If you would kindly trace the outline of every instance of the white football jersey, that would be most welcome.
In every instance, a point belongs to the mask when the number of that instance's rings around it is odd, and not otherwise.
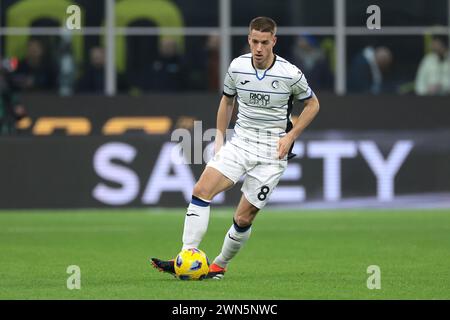
[[[292,128],[291,113],[294,100],[305,100],[311,98],[313,93],[307,82],[304,74],[294,65],[277,55],[269,68],[265,70],[259,70],[254,67],[250,53],[240,56],[232,61],[225,77],[223,94],[230,97],[237,95],[238,107],[238,116],[234,129],[235,133],[230,142],[236,146],[255,154],[263,158],[276,159],[278,155],[276,151],[278,140]]]

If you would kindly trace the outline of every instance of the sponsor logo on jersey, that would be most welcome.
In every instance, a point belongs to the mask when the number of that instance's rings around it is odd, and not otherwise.
[[[259,106],[267,106],[270,102],[270,96],[269,94],[255,93],[251,92],[250,95],[250,97],[249,104]]]

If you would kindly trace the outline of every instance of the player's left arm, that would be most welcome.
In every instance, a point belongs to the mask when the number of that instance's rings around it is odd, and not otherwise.
[[[279,140],[278,145],[278,149],[279,159],[283,159],[288,153],[291,147],[294,142],[306,128],[316,116],[319,111],[319,102],[314,92],[311,97],[304,102],[304,108],[294,125],[292,129],[283,137]]]

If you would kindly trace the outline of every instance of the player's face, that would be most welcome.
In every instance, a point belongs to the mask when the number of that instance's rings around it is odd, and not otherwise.
[[[263,32],[255,30],[251,30],[251,32],[248,37],[248,40],[252,55],[254,64],[257,68],[264,69],[269,67],[272,62],[273,56],[273,48],[276,43],[276,37],[272,33],[268,32]]]

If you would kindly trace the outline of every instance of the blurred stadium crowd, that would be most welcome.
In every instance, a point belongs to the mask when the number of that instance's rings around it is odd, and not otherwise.
[[[347,93],[385,94],[450,95],[450,60],[448,35],[437,35],[432,32],[432,26],[446,26],[449,22],[447,0],[435,0],[432,5],[422,0],[408,1],[399,0],[395,1],[381,1],[383,25],[404,26],[430,26],[430,33],[407,36],[348,36],[346,48],[347,65],[346,69]],[[14,36],[2,34],[0,38],[0,127],[7,130],[5,125],[23,117],[25,110],[19,99],[18,92],[42,92],[66,96],[76,94],[105,94],[105,69],[106,55],[103,36],[99,35],[83,35],[83,45],[80,55],[76,53],[80,46],[71,38],[66,35],[44,35]],[[185,36],[182,40],[177,36],[138,35],[126,36],[122,66],[117,66],[117,90],[118,94],[137,95],[143,93],[184,92],[220,92],[222,79],[219,66],[221,39],[218,34]],[[333,91],[336,77],[335,40],[332,35],[303,34],[280,36],[275,52],[300,67],[307,75],[311,88],[322,91]],[[232,1],[232,26],[246,27],[249,20],[257,14],[272,16],[280,26],[334,26],[333,0],[324,0],[319,3],[309,1],[287,0],[276,6],[274,1]],[[172,4],[177,8],[183,26],[217,27],[219,23],[219,1],[171,0]],[[85,26],[101,26],[104,22],[104,1],[73,1],[83,7]],[[347,26],[365,26],[366,8],[371,1],[359,1],[346,6]],[[3,0],[0,5],[0,28],[14,27],[15,20],[11,10],[28,1],[18,0]],[[60,21],[34,13],[31,17],[31,27],[55,27],[61,25]],[[233,57],[248,52],[245,36],[232,36]],[[134,19],[128,19],[126,26],[141,27],[153,27],[159,25],[150,19],[137,15]],[[127,2],[127,10],[133,11],[133,4],[141,1],[123,0],[116,3]],[[166,0],[152,0],[155,5],[162,4]],[[38,3],[54,2],[59,0],[45,0]],[[15,45],[24,40],[22,47]]]
[[[27,91],[58,92],[63,95],[77,93],[89,93],[104,94],[105,49],[100,46],[92,46],[88,52],[88,59],[83,66],[76,65],[70,51],[53,50],[44,37],[29,37],[25,56],[19,60],[15,57],[7,57],[3,59],[0,69],[4,78],[7,74],[15,88]],[[136,63],[134,57],[129,57],[131,62],[125,73],[119,73],[119,91],[125,93],[135,90],[146,92],[215,91],[219,90],[219,55],[220,37],[212,35],[208,37],[196,56],[195,60],[189,59],[181,53],[174,39],[166,38],[154,44],[153,57],[147,59],[141,64]],[[368,45],[352,57],[348,72],[348,93],[400,93],[401,81],[393,79],[396,75],[391,75],[394,63],[401,64],[401,57],[395,58],[391,48],[383,45],[377,46]],[[447,36],[431,35],[429,49],[415,68],[415,78],[410,79],[410,83],[414,83],[414,92],[419,95],[450,95],[450,57]],[[311,35],[301,35],[291,41],[292,45],[291,51],[282,55],[306,73],[310,84],[315,90],[333,90],[334,78],[334,69],[331,64],[331,58],[321,46],[316,37]],[[242,49],[242,54],[248,52],[245,45]],[[68,67],[66,61],[66,55],[69,55]],[[147,55],[143,52],[137,55]]]

